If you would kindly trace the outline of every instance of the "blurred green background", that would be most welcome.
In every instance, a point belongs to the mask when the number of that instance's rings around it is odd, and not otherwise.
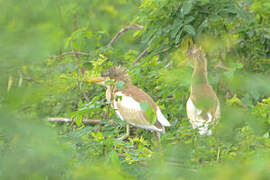
[[[118,0],[107,0],[26,0],[22,0],[0,1],[0,118],[0,179],[220,179],[270,179],[270,4],[268,0],[257,1],[253,0]],[[172,125],[161,138],[161,148],[156,147],[151,133],[142,129],[132,129],[132,135],[126,142],[115,139],[125,132],[125,123],[119,120],[105,99],[105,88],[98,85],[82,83],[84,78],[98,74],[114,65],[121,65],[129,70],[133,83],[151,95]],[[207,52],[209,81],[220,99],[222,116],[212,136],[206,137],[193,130],[186,116],[185,104],[188,99],[192,68],[184,64],[187,45],[190,38]],[[120,38],[109,47],[108,44],[118,31],[132,24],[139,24],[145,28],[138,30],[130,30],[122,34]],[[48,117],[64,117],[76,120],[73,124],[48,123]],[[99,119],[104,124],[87,126],[81,123],[81,119]],[[141,59],[136,59],[146,47],[147,51]]]

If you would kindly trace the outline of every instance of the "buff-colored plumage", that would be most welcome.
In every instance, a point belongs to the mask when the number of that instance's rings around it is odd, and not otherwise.
[[[118,66],[116,67],[112,67],[108,72],[101,74],[105,77],[109,77],[109,79],[119,82],[121,81],[125,83],[125,84],[121,90],[116,88],[113,84],[107,85],[102,82],[107,87],[106,94],[106,99],[111,102],[112,107],[114,108],[116,113],[120,119],[134,126],[158,132],[165,132],[164,126],[170,126],[170,124],[167,120],[162,113],[160,109],[149,95],[139,88],[131,84],[131,80],[126,70]],[[146,102],[154,111],[156,116],[156,120],[154,124],[151,124],[149,119],[140,105],[142,102]]]
[[[198,129],[201,135],[208,134],[206,135],[211,135],[212,133],[211,129],[208,127],[213,124],[220,116],[220,104],[216,94],[209,84],[207,74],[207,60],[203,51],[195,46],[193,46],[189,53],[189,57],[192,62],[193,66],[192,82],[191,87],[191,92],[186,107],[188,117],[194,129]]]

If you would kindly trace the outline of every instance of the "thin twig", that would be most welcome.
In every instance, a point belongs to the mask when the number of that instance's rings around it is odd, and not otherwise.
[[[138,61],[146,55],[150,47],[151,46],[147,46],[147,48],[142,51],[136,59],[133,64],[133,65],[137,63],[138,63]],[[166,52],[170,50],[170,48],[166,48],[162,50],[151,55],[155,56]]]
[[[67,51],[69,52],[65,52],[60,54],[56,56],[57,55],[53,56],[50,56],[51,59],[61,57],[68,55],[74,55],[74,53],[78,55],[86,56],[90,56],[90,54],[86,52],[82,52],[78,51],[74,52],[75,51]]]
[[[161,54],[168,51],[169,49],[170,51],[170,48],[166,48],[162,50],[153,54],[154,56],[157,55]]]
[[[66,118],[48,118],[49,123],[50,122],[57,123],[70,123],[74,122],[73,120]],[[102,120],[83,119],[82,122],[84,124],[91,125],[104,124],[100,121]]]
[[[230,70],[228,67],[224,66],[222,62],[220,60],[214,67],[216,70],[218,68],[228,71]]]
[[[134,65],[139,62],[140,59],[144,56],[145,56],[145,55],[148,51],[150,48],[150,46],[147,46],[139,55],[136,59],[133,64]]]
[[[220,147],[218,147],[217,158],[216,160],[219,161],[220,157]]]
[[[143,28],[143,26],[137,24],[133,24],[128,26],[127,26],[121,29],[113,38],[108,44],[108,46],[112,46],[113,43],[119,39],[122,34],[129,30],[139,30]]]
[[[83,96],[87,102],[91,102],[90,101],[88,97],[85,92],[82,92]]]
[[[143,26],[137,24],[133,24],[131,25],[130,25],[121,29],[113,38],[108,44],[107,46],[112,46],[113,43],[119,39],[122,34],[129,30],[138,30],[143,29]],[[78,55],[86,56],[90,56],[90,54],[86,52],[76,51],[74,49],[71,51],[61,53],[58,55],[50,56],[51,59],[60,57],[61,58],[67,55],[74,55],[77,59],[78,57]],[[77,28],[76,21],[77,16],[74,16],[74,24],[73,26],[74,30]]]
[[[78,13],[75,13],[73,19],[73,31],[72,29],[73,32],[77,31],[78,27]],[[72,51],[74,55],[74,58],[79,60],[79,56],[76,52],[75,48],[72,46]],[[73,38],[72,42],[74,43],[75,41]]]

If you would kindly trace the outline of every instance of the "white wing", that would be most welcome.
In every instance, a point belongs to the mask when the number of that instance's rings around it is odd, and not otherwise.
[[[220,103],[218,99],[218,101],[217,108],[215,114],[215,119],[221,118],[219,117],[221,116],[220,109]]]
[[[203,111],[199,109],[195,107],[195,106],[191,99],[189,98],[187,102],[186,107],[187,115],[194,129],[198,128],[201,135],[208,134],[206,135],[211,135],[212,131],[208,129],[209,124],[211,121],[213,117],[212,117],[211,113],[207,113],[208,117],[208,120],[205,120],[200,116],[202,112]]]
[[[157,114],[157,120],[162,124],[160,125],[166,126],[170,126],[170,124],[166,118],[164,116],[161,111],[159,107],[157,107],[156,116]]]
[[[118,99],[114,100],[114,108],[116,111],[116,113],[120,119],[126,121],[131,124],[135,126],[140,127],[146,129],[157,131],[163,131],[163,129],[160,129],[153,125],[151,125],[147,118],[145,116],[144,112],[141,108],[140,103],[135,100],[130,96],[125,95],[121,92],[117,92],[115,96],[120,96]],[[156,113],[157,117],[157,120],[164,126],[168,126],[170,125],[168,121],[166,119],[161,112],[159,108],[158,108]]]
[[[193,128],[197,128],[197,127],[202,125],[202,121],[204,121],[203,119],[199,119],[200,115],[202,112],[202,110],[196,108],[191,99],[189,98],[187,102],[186,107],[187,115],[190,120],[193,127]]]

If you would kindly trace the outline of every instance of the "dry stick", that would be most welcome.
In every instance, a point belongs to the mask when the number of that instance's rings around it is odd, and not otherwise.
[[[121,29],[113,38],[108,44],[108,46],[112,46],[113,43],[119,39],[122,34],[129,30],[139,30],[143,28],[143,26],[137,24],[133,24],[131,25],[130,25]]]
[[[137,24],[133,24],[131,25],[130,25],[121,29],[113,38],[109,43],[108,46],[111,46],[114,42],[118,40],[122,34],[129,30],[139,30],[143,28],[143,26]],[[57,56],[50,56],[51,60],[53,58],[62,57],[68,55],[75,55],[73,54],[85,56],[90,56],[90,54],[86,52],[76,51],[72,50],[72,51],[62,53]]]
[[[48,118],[49,123],[50,122],[57,123],[70,123],[74,122],[73,120],[66,118]],[[88,125],[92,125],[103,124],[100,120],[84,119],[83,118],[82,123]]]
[[[229,68],[223,65],[222,61],[219,61],[215,66],[214,68],[216,69],[219,68],[224,70],[229,71]]]
[[[110,42],[108,45],[108,46],[112,46],[113,43],[119,39],[122,34],[129,30],[139,30],[143,28],[143,26],[137,24],[134,24],[130,25],[121,29],[114,37]],[[62,56],[73,54],[75,59],[78,59],[79,61],[79,55],[90,56],[90,54],[88,53],[77,51],[73,50],[75,49],[73,47],[71,52],[67,52],[63,53],[58,56],[51,56],[51,58],[64,57]],[[73,28],[73,32],[77,30],[78,18],[77,12],[76,14],[74,14]],[[83,92],[83,96],[85,99],[85,100],[89,102],[89,99],[85,93],[86,92]],[[82,74],[84,74],[84,69],[81,68],[79,69]]]
[[[78,27],[78,13],[75,13],[73,19],[74,17],[73,22],[73,32],[77,31]],[[72,51],[74,55],[74,58],[79,60],[79,56],[76,52],[74,48],[75,47],[72,47]],[[76,40],[72,40],[73,42]]]
[[[217,157],[216,160],[219,161],[220,157],[220,147],[218,147]]]
[[[170,51],[170,48],[166,48],[162,50],[152,55],[155,55],[153,56],[161,54],[168,51],[169,49]]]
[[[74,53],[78,55],[89,56],[90,56],[90,54],[85,52],[75,51],[68,51],[70,52],[65,52],[60,54],[57,56],[50,56],[51,59],[59,57],[62,57],[68,55],[73,55]]]
[[[136,59],[133,64],[134,65],[139,62],[140,59],[144,56],[145,56],[145,55],[148,51],[150,48],[150,46],[146,46],[148,47],[142,51]]]
[[[150,46],[147,47],[147,48],[142,51],[136,59],[133,64],[134,65],[139,62],[139,60],[145,56],[150,48]],[[155,55],[153,56],[161,54],[168,51],[169,49],[170,51],[170,48],[166,48],[162,50],[152,55]]]
[[[90,102],[90,100],[86,94],[87,93],[83,92],[83,96],[87,102]]]

